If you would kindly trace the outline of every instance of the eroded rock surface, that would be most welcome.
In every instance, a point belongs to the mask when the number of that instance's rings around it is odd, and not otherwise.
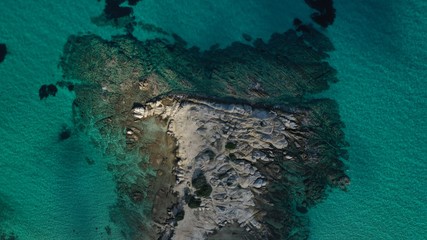
[[[292,200],[292,208],[306,208],[320,196],[310,196],[306,194],[310,187],[309,182],[305,183],[310,177],[291,176],[299,172],[284,165],[294,165],[304,169],[325,163],[314,154],[306,153],[306,159],[296,159],[293,146],[303,151],[309,146],[308,137],[315,133],[308,131],[305,136],[298,133],[310,123],[299,121],[308,113],[304,111],[296,112],[285,112],[279,109],[269,110],[241,104],[224,104],[188,98],[172,97],[153,102],[133,109],[134,118],[140,121],[153,117],[161,118],[168,123],[167,132],[176,139],[177,148],[176,156],[179,160],[173,171],[177,182],[170,191],[177,193],[177,206],[185,212],[184,217],[171,226],[166,223],[162,226],[158,226],[162,239],[203,239],[210,235],[219,233],[223,227],[234,225],[251,234],[254,239],[272,239],[276,236],[286,237],[286,229],[277,229],[269,223],[270,219],[268,206],[275,206],[275,200],[270,198],[267,192],[277,184],[282,184],[285,188],[278,194],[287,194],[284,190],[293,191],[297,188],[301,188],[301,196]],[[336,172],[331,168],[319,173],[332,185],[338,185],[343,188],[348,184],[346,176],[340,171]],[[293,210],[279,207],[274,211],[292,214]],[[303,236],[306,232],[294,233],[295,236]],[[289,181],[294,181],[292,186],[284,186]],[[334,180],[342,181],[342,184],[333,184]],[[268,171],[264,166],[270,166],[272,171]],[[174,213],[170,212],[170,218],[175,218]],[[204,179],[201,185],[196,179]],[[280,200],[282,196],[275,196]]]

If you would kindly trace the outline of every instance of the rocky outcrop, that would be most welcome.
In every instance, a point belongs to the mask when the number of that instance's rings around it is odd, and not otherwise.
[[[321,165],[323,161],[315,156],[309,156],[300,163],[293,163],[299,161],[294,154],[290,145],[298,144],[301,149],[308,147],[306,142],[313,133],[308,132],[302,136],[301,131],[304,124],[300,120],[304,112],[285,112],[279,109],[272,110],[257,108],[242,104],[222,104],[209,101],[178,97],[171,97],[147,103],[132,110],[134,117],[140,121],[153,117],[158,117],[168,122],[167,132],[176,139],[177,148],[176,156],[179,160],[173,172],[176,178],[176,183],[171,191],[177,193],[178,199],[176,203],[185,213],[183,218],[176,222],[177,226],[164,225],[159,232],[165,239],[203,239],[210,235],[219,233],[223,227],[234,225],[260,238],[272,238],[277,235],[284,236],[291,233],[273,227],[268,223],[270,216],[269,207],[277,207],[276,211],[294,215],[292,209],[281,209],[267,193],[275,184],[288,182],[292,178],[296,178],[294,185],[275,193],[279,197],[296,188],[308,187],[304,182],[307,178],[301,178],[291,175],[299,173],[283,165],[298,165],[302,168],[313,167],[313,161],[317,165]],[[316,199],[302,192],[300,196],[292,201],[293,208],[300,212],[306,212],[306,208]],[[326,172],[317,173],[334,178],[348,178],[341,172],[336,175]],[[277,166],[272,172],[264,165]],[[348,181],[341,186],[346,187]],[[315,171],[324,171],[322,168]]]
[[[53,84],[48,84],[50,85],[42,85],[39,90],[39,96],[40,100],[47,98],[49,96],[56,96],[57,91],[58,91],[57,87]]]
[[[336,82],[335,70],[324,60],[333,47],[328,38],[311,26],[295,20],[296,30],[273,34],[268,41],[257,39],[246,43],[236,42],[225,48],[213,47],[205,51],[187,45],[177,34],[171,34],[172,40],[156,39],[140,41],[130,35],[117,36],[108,41],[93,35],[70,37],[60,64],[64,73],[64,82],[78,80],[73,89],[77,95],[72,107],[76,129],[90,132],[95,141],[107,154],[115,156],[117,161],[109,167],[117,184],[118,201],[111,211],[112,219],[129,239],[225,239],[236,234],[247,239],[304,239],[308,237],[307,210],[325,198],[327,188],[337,187],[345,190],[348,180],[342,160],[346,155],[344,137],[336,103],[328,99],[306,100],[305,95],[325,91],[331,82]]]

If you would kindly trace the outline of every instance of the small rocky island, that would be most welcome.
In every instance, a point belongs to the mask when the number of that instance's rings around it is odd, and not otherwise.
[[[74,122],[77,129],[90,135],[105,153],[116,158],[109,168],[117,184],[117,203],[111,210],[111,218],[126,239],[307,239],[309,234],[307,213],[311,207],[323,200],[330,188],[346,189],[349,179],[345,173],[346,144],[336,102],[329,99],[313,99],[306,96],[326,90],[330,83],[336,82],[336,72],[325,60],[333,47],[328,38],[310,25],[304,25],[299,19],[295,29],[273,34],[267,42],[257,39],[250,43],[236,42],[225,48],[213,46],[208,51],[189,46],[178,35],[172,34],[170,39],[138,40],[131,35],[115,36],[110,42],[94,35],[71,36],[65,47],[61,65],[65,81],[73,82],[76,98],[73,104]]]

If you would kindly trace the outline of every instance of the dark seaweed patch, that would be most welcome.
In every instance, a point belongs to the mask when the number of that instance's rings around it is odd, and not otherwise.
[[[6,44],[0,43],[0,63],[3,62],[7,53],[7,49]]]

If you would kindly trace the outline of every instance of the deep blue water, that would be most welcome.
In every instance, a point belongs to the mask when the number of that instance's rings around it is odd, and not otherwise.
[[[427,45],[425,40],[427,25],[427,2],[420,0],[401,1],[367,0],[362,3],[351,1],[336,1],[337,15],[335,23],[326,32],[337,49],[331,53],[330,63],[338,70],[340,82],[332,87],[325,95],[338,101],[342,118],[346,125],[346,135],[351,147],[348,173],[353,181],[348,192],[333,191],[325,202],[310,210],[312,239],[424,239],[427,234],[427,188],[426,184],[427,126],[425,119],[427,110]],[[57,95],[40,102],[38,92],[40,85],[60,80],[61,72],[57,65],[68,36],[89,31],[107,38],[122,31],[107,27],[96,27],[89,19],[100,14],[104,5],[95,1],[23,1],[1,0],[0,5],[0,41],[7,44],[9,53],[0,65],[1,86],[0,91],[0,134],[3,138],[0,142],[0,229],[16,233],[20,239],[107,239],[105,226],[114,227],[109,218],[109,208],[116,199],[112,177],[106,169],[111,160],[90,144],[90,136],[73,132],[70,139],[59,141],[58,135],[63,125],[71,125],[71,104],[74,97],[73,93],[60,89]],[[267,1],[245,0],[228,1],[224,0],[198,2],[189,0],[173,1],[145,0],[136,7],[138,19],[154,24],[169,32],[176,32],[190,43],[205,48],[215,43],[224,46],[235,40],[242,40],[241,33],[247,33],[255,37],[267,38],[271,33],[288,29],[295,16],[307,21],[311,10],[301,1],[271,0]],[[142,39],[151,35],[138,29],[135,34]],[[93,165],[88,164],[87,158],[96,161]],[[112,235],[110,239],[120,239],[120,235]]]

